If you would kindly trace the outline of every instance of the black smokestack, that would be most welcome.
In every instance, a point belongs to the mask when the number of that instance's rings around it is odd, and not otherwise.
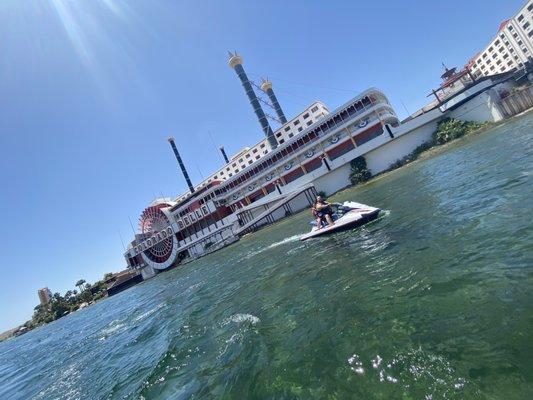
[[[261,88],[268,96],[270,100],[281,123],[283,124],[287,123],[287,120],[279,103],[272,88],[272,83],[267,77],[266,81],[264,78]]]
[[[242,65],[242,58],[237,53],[233,54],[229,52],[230,55],[229,64],[236,72],[240,79],[246,93],[257,117],[264,133],[272,149],[276,148],[278,144],[264,112]]]
[[[174,139],[173,137],[169,137],[168,140],[171,145],[172,148],[180,168],[183,175],[186,181],[188,186],[191,193],[194,193],[195,191],[186,169],[179,153],[175,144]]]
[[[227,155],[223,146],[222,146],[219,148],[221,152],[226,164],[230,163],[229,162],[229,159]]]

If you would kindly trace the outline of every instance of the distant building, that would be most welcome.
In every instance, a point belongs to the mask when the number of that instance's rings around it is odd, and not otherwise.
[[[52,294],[49,288],[45,287],[38,290],[38,294],[41,306],[42,305],[48,304],[51,300],[52,296]]]
[[[523,66],[528,60],[533,58],[533,0],[528,0],[526,4],[513,18],[506,20],[501,23],[496,36],[487,46],[486,48],[471,59],[468,65],[474,76],[478,77],[492,75],[512,70]]]

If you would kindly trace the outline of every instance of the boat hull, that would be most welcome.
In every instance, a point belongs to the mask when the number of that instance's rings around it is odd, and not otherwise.
[[[379,215],[380,209],[373,209],[373,210],[359,214],[361,216],[358,218],[353,218],[345,221],[337,220],[334,225],[330,227],[326,227],[319,229],[315,229],[309,233],[302,236],[300,239],[302,241],[317,237],[344,231],[354,229],[358,227],[366,224],[376,219]]]

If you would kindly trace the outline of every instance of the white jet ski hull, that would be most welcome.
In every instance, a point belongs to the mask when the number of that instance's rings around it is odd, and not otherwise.
[[[300,237],[302,241],[316,237],[359,227],[377,218],[381,210],[378,208],[368,206],[360,203],[350,202],[345,202],[343,206],[354,208],[336,220],[334,226],[327,226],[319,229],[315,227],[308,233]]]

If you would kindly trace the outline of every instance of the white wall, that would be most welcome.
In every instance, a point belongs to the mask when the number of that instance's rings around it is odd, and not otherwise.
[[[350,183],[349,176],[351,168],[349,163],[348,163],[324,175],[317,179],[314,183],[317,191],[324,191],[328,195],[329,195],[349,185]]]
[[[449,113],[448,116],[449,117],[465,121],[485,122],[487,121],[496,122],[502,120],[503,116],[499,109],[497,104],[498,96],[494,89],[489,89],[489,90],[478,95],[458,108]]]
[[[155,277],[155,271],[151,266],[147,265],[141,269],[141,273],[143,280],[146,280],[152,278],[154,275]]]
[[[368,168],[373,175],[380,173],[389,168],[391,164],[411,153],[418,146],[430,140],[437,127],[438,119],[433,119],[432,121],[398,137],[382,146],[365,154]]]

